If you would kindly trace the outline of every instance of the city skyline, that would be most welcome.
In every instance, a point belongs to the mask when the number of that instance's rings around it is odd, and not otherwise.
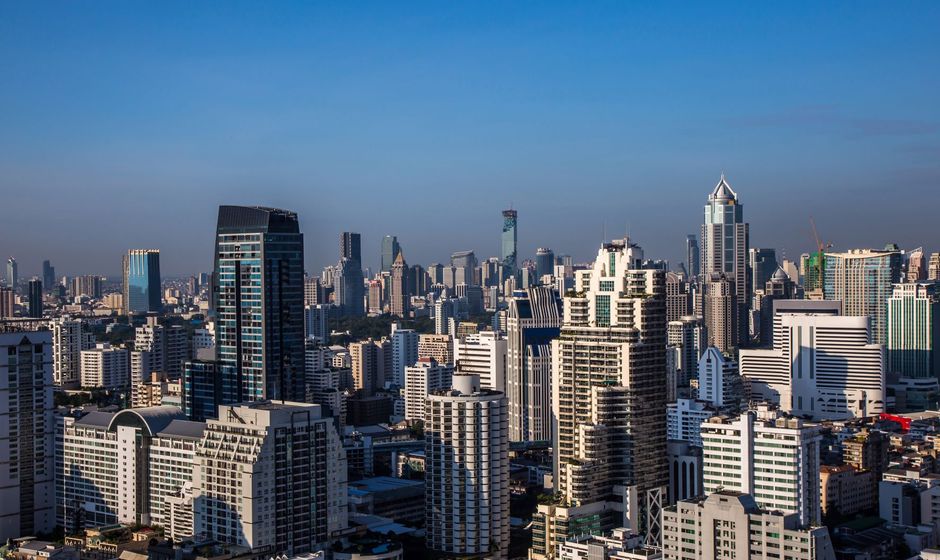
[[[377,271],[382,236],[396,235],[412,263],[444,262],[452,251],[473,249],[481,257],[500,255],[500,210],[519,210],[519,258],[532,258],[540,245],[588,261],[599,241],[629,232],[652,256],[682,261],[685,235],[699,231],[701,200],[724,172],[748,209],[752,247],[773,247],[791,261],[815,248],[808,218],[814,216],[824,239],[838,248],[929,245],[930,208],[940,200],[936,185],[940,170],[928,158],[940,148],[940,109],[934,104],[940,80],[929,68],[940,49],[933,37],[937,6],[893,6],[890,18],[877,5],[827,5],[813,10],[685,6],[681,13],[652,6],[499,6],[434,6],[410,15],[380,4],[364,9],[291,5],[273,11],[242,5],[224,13],[197,5],[180,12],[162,5],[130,10],[34,3],[7,7],[0,59],[8,70],[8,85],[0,93],[10,117],[0,135],[5,217],[0,223],[0,254],[18,258],[22,279],[41,274],[41,261],[49,258],[61,274],[119,274],[121,254],[134,247],[160,248],[166,276],[186,275],[211,268],[213,215],[220,204],[264,205],[296,211],[307,239],[306,269],[313,274],[337,260],[335,238],[342,230],[362,233],[364,266]],[[919,203],[885,210],[886,184],[893,200],[910,196]]]

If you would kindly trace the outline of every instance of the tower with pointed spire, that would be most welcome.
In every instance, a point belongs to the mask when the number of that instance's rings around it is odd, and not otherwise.
[[[390,290],[390,314],[402,317],[408,317],[410,313],[410,294],[408,288],[409,283],[408,278],[409,268],[403,256],[403,252],[399,249],[394,261],[391,266],[390,279],[391,283]]]
[[[720,180],[708,197],[708,201],[704,208],[704,220],[701,237],[701,272],[706,282],[724,279],[734,284],[732,291],[734,298],[731,308],[732,317],[709,317],[706,311],[706,323],[710,328],[712,324],[735,325],[730,342],[735,347],[748,340],[748,316],[747,312],[749,299],[747,262],[749,245],[749,225],[743,221],[743,206],[738,202],[738,197],[722,173]]]

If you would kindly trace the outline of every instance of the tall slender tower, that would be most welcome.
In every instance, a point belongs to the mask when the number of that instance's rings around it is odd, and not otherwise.
[[[6,278],[8,286],[15,292],[17,291],[18,279],[18,265],[16,259],[11,256],[7,262]]]
[[[390,272],[397,257],[401,250],[396,236],[387,235],[382,239],[381,256],[381,272]]]
[[[391,267],[390,282],[391,280],[390,293],[390,310],[391,314],[401,317],[408,317],[410,313],[409,270],[408,266],[404,259],[403,253],[399,251]]]
[[[296,214],[285,210],[260,207],[221,206],[219,210],[215,257],[217,336],[218,357],[223,364],[233,367],[223,368],[221,392],[222,405],[268,399],[304,401],[304,366],[303,239]]]
[[[689,279],[694,280],[700,273],[701,260],[699,246],[697,237],[693,234],[687,234],[686,247]]]
[[[750,298],[748,292],[748,271],[749,225],[743,221],[743,207],[738,201],[738,197],[722,174],[720,180],[708,198],[708,202],[704,208],[704,220],[701,237],[702,246],[701,257],[702,264],[701,273],[714,281],[714,275],[722,275],[732,282],[735,299],[733,323],[735,327],[731,342],[732,347],[748,341],[748,318],[747,311]],[[711,329],[711,319],[706,311],[705,319]]]
[[[123,265],[124,305],[126,314],[137,314],[156,313],[161,310],[162,303],[160,267],[160,251],[148,249],[132,249],[124,256]]]
[[[666,338],[665,271],[639,268],[643,250],[625,239],[603,244],[591,269],[578,271],[574,294],[564,297],[564,317],[559,338],[552,342],[552,405],[554,421],[554,467],[556,487],[566,507],[540,506],[536,521],[540,536],[544,532],[547,541],[534,546],[550,558],[566,526],[569,531],[597,532],[623,526],[656,542],[659,534],[659,515],[669,476],[662,464],[666,454]]]
[[[501,244],[501,258],[503,273],[503,279],[511,277],[515,277],[517,270],[517,211],[512,209],[502,211],[503,221]]]

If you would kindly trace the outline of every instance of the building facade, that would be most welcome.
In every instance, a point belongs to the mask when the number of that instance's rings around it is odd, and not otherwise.
[[[126,314],[136,314],[157,313],[162,310],[162,297],[160,267],[160,251],[149,249],[133,249],[128,251],[123,260],[123,298]]]

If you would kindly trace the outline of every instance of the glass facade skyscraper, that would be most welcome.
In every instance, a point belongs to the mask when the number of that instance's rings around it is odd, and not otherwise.
[[[396,236],[387,235],[382,239],[381,256],[381,271],[386,272],[390,272],[394,262],[401,250]]]
[[[502,212],[503,218],[503,222],[501,244],[501,258],[504,280],[509,277],[515,277],[517,270],[517,211],[510,209]]]
[[[146,249],[142,250],[129,250],[124,257],[123,266],[124,306],[127,314],[135,314],[156,313],[160,311],[162,306],[159,250]]]
[[[887,337],[887,303],[892,294],[894,284],[900,282],[901,272],[901,252],[894,249],[884,250],[854,250],[842,253],[824,253],[823,292],[825,300],[839,300],[843,302],[843,314],[851,316],[867,316],[871,317],[872,343],[885,344]]]
[[[219,212],[215,256],[215,308],[217,324],[217,352],[222,368],[220,394],[223,404],[269,399],[302,401],[304,397],[303,240],[296,213],[278,209],[255,207],[221,206]]]

